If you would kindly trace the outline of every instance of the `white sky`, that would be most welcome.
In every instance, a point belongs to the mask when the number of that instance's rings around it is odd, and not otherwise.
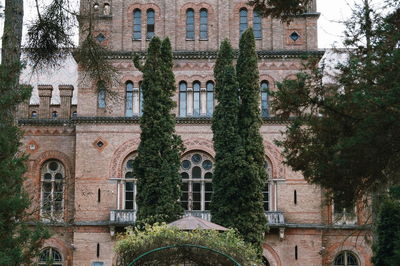
[[[331,48],[334,43],[339,47],[341,46],[341,40],[343,35],[344,25],[339,21],[343,21],[351,15],[351,8],[349,8],[355,4],[353,3],[360,3],[364,0],[317,0],[317,8],[321,15],[319,20],[318,25],[319,48]],[[25,4],[25,23],[27,23],[32,19],[35,14],[34,4],[35,0],[24,0]],[[384,0],[370,0],[377,8],[384,6]],[[2,23],[3,19],[0,19],[0,30],[2,34]],[[41,0],[38,2],[44,4],[50,0]],[[4,0],[0,0],[0,4],[4,5]],[[79,0],[73,0],[73,2],[77,2]]]

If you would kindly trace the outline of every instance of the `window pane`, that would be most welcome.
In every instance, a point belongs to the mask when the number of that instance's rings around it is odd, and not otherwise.
[[[134,13],[134,18],[133,37],[136,41],[137,40],[141,39],[141,11],[139,10],[135,10]]]
[[[208,14],[207,10],[203,9],[200,12],[200,39],[204,40],[208,39]]]
[[[105,108],[106,106],[106,93],[104,89],[103,89],[98,92],[98,108]]]
[[[248,20],[247,15],[248,13],[246,9],[241,9],[240,12],[240,23],[239,21],[240,25],[239,24],[240,31],[240,36],[248,27]]]
[[[193,84],[193,116],[199,116],[200,114],[200,83],[197,82]]]
[[[126,97],[125,110],[125,116],[129,116],[127,117],[133,116],[133,83],[129,82],[126,85],[126,92],[125,99]]]
[[[126,201],[125,204],[125,209],[130,210],[134,209],[133,206],[133,201]]]
[[[155,15],[154,10],[150,9],[147,12],[147,39],[151,39],[155,34]]]
[[[194,39],[194,11],[191,9],[190,8],[187,12],[186,23],[186,38],[189,39]]]
[[[261,39],[262,37],[262,19],[261,15],[257,12],[256,11],[252,14],[254,14],[253,23],[253,27],[254,37],[257,39]]]
[[[192,171],[192,178],[195,179],[200,179],[201,177],[201,168],[197,166],[193,168]]]
[[[186,90],[187,92],[187,86],[185,82],[181,82],[179,87],[180,91],[179,100],[179,115],[182,117],[186,117],[187,113],[187,95]]]

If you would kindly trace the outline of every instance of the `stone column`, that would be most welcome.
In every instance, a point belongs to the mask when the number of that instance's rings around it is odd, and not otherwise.
[[[65,119],[67,119],[71,117],[71,104],[74,87],[71,85],[61,85],[59,86],[60,96],[60,108],[61,106],[60,118]]]
[[[53,88],[51,85],[38,85],[38,89],[40,101],[39,112],[39,118],[42,119],[46,119],[50,118],[50,104]]]

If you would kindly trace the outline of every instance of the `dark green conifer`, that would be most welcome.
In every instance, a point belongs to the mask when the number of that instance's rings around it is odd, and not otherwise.
[[[239,102],[238,87],[235,70],[233,64],[233,50],[228,40],[225,40],[221,45],[214,70],[214,75],[216,83],[215,89],[216,97],[218,104],[213,115],[212,125],[214,146],[216,154],[216,162],[213,180],[213,186],[214,192],[211,207],[212,220],[216,223],[225,226],[239,229],[237,225],[241,215],[241,210],[240,183],[241,175],[240,166],[242,165],[243,153],[240,136],[238,130],[238,112],[240,104]]]
[[[240,196],[242,199],[240,224],[237,224],[239,230],[245,237],[245,239],[255,244],[261,248],[264,233],[267,228],[267,221],[264,212],[262,191],[266,181],[267,176],[265,168],[265,157],[262,137],[260,134],[260,129],[262,121],[260,115],[259,100],[259,84],[258,59],[255,48],[255,41],[252,29],[250,28],[243,33],[240,40],[239,47],[239,55],[236,68],[237,77],[239,85],[239,93],[241,104],[239,110],[239,133],[241,137],[244,151],[244,159],[245,165],[240,169],[242,173],[240,185]]]
[[[141,66],[136,59],[135,64],[143,73],[143,80],[142,84],[143,96],[143,115],[140,121],[141,129],[141,142],[138,149],[138,155],[135,160],[134,165],[135,173],[138,179],[138,193],[137,197],[138,207],[138,219],[150,222],[170,222],[179,218],[182,214],[183,210],[178,201],[180,197],[180,187],[181,181],[179,173],[180,161],[180,152],[182,152],[182,145],[180,137],[175,134],[175,118],[171,111],[175,105],[171,98],[175,90],[175,85],[174,76],[172,70],[172,55],[170,41],[167,39],[162,42],[158,37],[154,37],[150,43],[145,64]]]

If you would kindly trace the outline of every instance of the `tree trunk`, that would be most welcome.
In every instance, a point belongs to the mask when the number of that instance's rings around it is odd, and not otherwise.
[[[6,0],[5,9],[5,13],[4,30],[2,42],[2,53],[1,57],[2,59],[1,63],[7,66],[11,66],[15,64],[20,62],[21,50],[22,31],[23,23],[23,6],[24,8],[23,0]],[[18,82],[19,74],[19,70],[13,73],[14,76],[12,78]]]

